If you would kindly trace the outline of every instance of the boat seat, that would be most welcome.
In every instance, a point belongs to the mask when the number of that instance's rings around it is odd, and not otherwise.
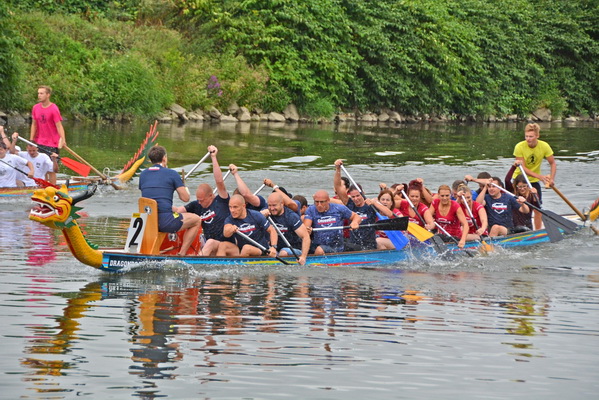
[[[139,213],[148,213],[145,230],[141,245],[140,253],[147,254],[156,255],[160,253],[160,248],[164,240],[168,234],[163,232],[159,232],[158,227],[158,221],[157,202],[152,199],[141,197],[138,201]]]

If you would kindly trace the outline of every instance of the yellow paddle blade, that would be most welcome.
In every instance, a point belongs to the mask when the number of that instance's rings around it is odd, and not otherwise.
[[[487,253],[492,252],[495,250],[494,246],[495,245],[489,244],[483,240],[481,240],[481,244],[479,248],[479,251],[483,254],[489,254]]]
[[[425,241],[429,239],[434,236],[434,234],[417,224],[410,222],[408,224],[408,232],[418,239],[420,241]]]

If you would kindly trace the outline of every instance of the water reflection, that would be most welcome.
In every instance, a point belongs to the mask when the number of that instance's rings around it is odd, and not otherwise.
[[[108,324],[98,331],[86,331],[81,320],[86,317],[109,318],[101,302],[109,302],[110,308],[121,307],[128,327],[126,333],[130,355],[129,374],[140,379],[135,389],[138,396],[148,399],[160,397],[160,392],[151,381],[189,379],[190,367],[196,380],[206,383],[234,379],[231,370],[251,366],[278,370],[301,365],[312,365],[327,368],[365,361],[366,353],[347,353],[348,344],[366,352],[373,343],[383,343],[387,346],[403,345],[397,361],[409,365],[420,350],[418,336],[428,332],[442,333],[441,338],[454,338],[443,345],[446,351],[454,345],[464,346],[468,339],[455,341],[455,332],[465,335],[492,334],[515,338],[498,340],[511,348],[507,353],[520,362],[540,354],[527,338],[544,333],[548,320],[549,300],[535,294],[537,286],[534,280],[513,279],[504,289],[513,294],[498,302],[496,298],[488,300],[465,288],[468,281],[474,287],[485,284],[485,277],[476,273],[435,274],[404,271],[373,271],[388,276],[388,284],[370,284],[357,279],[341,279],[336,285],[314,276],[266,273],[214,278],[198,277],[196,272],[181,270],[171,275],[155,272],[141,273],[136,276],[118,277],[110,276],[85,285],[77,292],[54,293],[53,299],[64,299],[65,305],[61,315],[45,317],[45,323],[26,323],[29,338],[21,363],[31,371],[22,378],[40,393],[70,391],[71,387],[62,387],[59,380],[46,380],[43,376],[56,377],[68,374],[68,370],[82,370],[87,362],[83,343],[114,334]],[[464,293],[448,290],[428,293],[418,288],[419,282],[463,289]],[[104,356],[117,360],[123,356],[108,348]],[[117,321],[116,326],[126,325]]]

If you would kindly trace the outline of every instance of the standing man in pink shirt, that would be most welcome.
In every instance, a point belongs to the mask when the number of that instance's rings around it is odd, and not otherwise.
[[[52,90],[49,86],[39,86],[37,91],[38,99],[38,103],[33,106],[32,111],[32,123],[31,127],[30,140],[50,151],[59,154],[59,149],[66,145],[66,141],[65,132],[62,123],[62,119],[59,108],[55,104],[50,101]],[[55,172],[49,172],[49,181],[55,181]]]

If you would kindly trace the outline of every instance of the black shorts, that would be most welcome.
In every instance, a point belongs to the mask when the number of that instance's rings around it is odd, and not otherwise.
[[[531,183],[531,186],[535,188],[537,191],[537,196],[539,201],[539,205],[543,204],[542,203],[542,194],[540,181],[535,182]]]
[[[58,156],[60,152],[60,149],[56,147],[52,147],[44,145],[38,144],[37,145],[40,150],[40,152],[45,153],[46,153],[49,157],[51,153],[56,153]]]

